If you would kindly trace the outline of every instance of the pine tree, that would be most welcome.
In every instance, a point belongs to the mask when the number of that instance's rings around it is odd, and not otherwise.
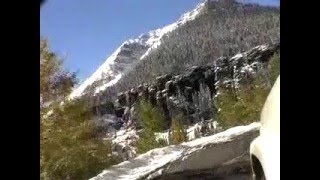
[[[160,132],[164,130],[164,125],[165,119],[163,113],[155,106],[154,106],[149,102],[145,100],[141,100],[140,102],[138,112],[139,110],[139,119],[143,130],[142,134],[141,134],[137,144],[138,153],[143,153],[155,148],[161,147],[167,145],[162,142],[160,142],[156,141],[155,132]]]

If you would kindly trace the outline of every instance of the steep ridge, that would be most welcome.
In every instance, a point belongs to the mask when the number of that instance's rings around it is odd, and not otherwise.
[[[183,71],[184,68],[196,65],[203,65],[212,60],[223,55],[231,55],[263,43],[270,43],[279,38],[279,9],[275,7],[265,7],[251,4],[245,5],[234,1],[232,5],[228,6],[225,5],[233,1],[223,0],[216,1],[206,0],[201,3],[193,10],[182,15],[178,21],[166,26],[141,35],[134,39],[130,39],[124,42],[92,75],[76,88],[72,92],[69,97],[70,99],[83,96],[85,94],[92,94],[89,96],[94,96],[98,93],[105,91],[108,87],[117,89],[113,91],[123,90],[128,87],[137,85],[138,81],[149,81],[158,76],[175,70],[176,72]],[[163,66],[158,68],[158,64],[163,64]],[[260,19],[266,16],[270,17],[265,19]],[[146,73],[149,74],[146,78]]]
[[[82,95],[90,85],[94,84],[95,82],[99,82],[100,85],[94,88],[95,93],[102,91],[106,88],[116,83],[122,76],[122,74],[129,70],[132,65],[138,61],[146,57],[150,52],[158,47],[161,43],[161,38],[166,34],[174,30],[185,23],[194,19],[201,11],[205,4],[204,2],[198,5],[195,9],[182,15],[179,20],[171,24],[161,28],[157,29],[141,35],[135,39],[131,39],[125,42],[109,57],[106,60],[93,74],[78,87],[70,94],[70,98],[78,97]]]

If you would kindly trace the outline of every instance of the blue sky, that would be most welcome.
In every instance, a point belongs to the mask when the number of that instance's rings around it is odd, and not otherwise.
[[[40,35],[48,38],[53,51],[66,58],[65,63],[65,67],[72,71],[79,71],[79,78],[83,80],[92,74],[119,45],[124,41],[130,38],[133,38],[141,34],[176,21],[183,13],[193,9],[201,0],[47,0],[40,10]],[[252,2],[259,2],[263,4],[268,4],[275,5],[279,4],[279,0],[245,0]]]

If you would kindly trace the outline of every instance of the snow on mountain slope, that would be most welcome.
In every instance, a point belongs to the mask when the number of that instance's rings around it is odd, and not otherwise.
[[[152,50],[158,47],[161,43],[161,39],[163,36],[164,35],[174,30],[181,25],[187,22],[188,21],[195,19],[196,16],[200,13],[202,9],[205,4],[205,2],[198,4],[196,8],[191,11],[184,14],[183,14],[177,22],[173,23],[162,28],[157,29],[149,32],[149,35],[150,37],[146,42],[150,47],[146,52],[144,55],[142,55],[140,59],[142,59],[147,56],[150,52]]]
[[[166,34],[174,30],[180,26],[188,21],[193,20],[199,13],[204,6],[206,2],[201,2],[203,3],[198,4],[196,8],[191,11],[186,13],[181,16],[179,20],[171,24],[166,26],[149,32],[141,35],[135,39],[131,39],[125,42],[109,57],[106,60],[95,72],[78,87],[73,90],[73,91],[68,98],[72,99],[76,97],[80,97],[89,86],[98,81],[102,81],[102,83],[95,87],[95,93],[99,93],[99,92],[104,90],[108,87],[113,85],[119,81],[124,73],[129,70],[132,65],[138,61],[144,59],[150,52],[158,47],[161,43],[161,38]]]
[[[87,87],[100,80],[104,80],[103,85],[107,87],[108,86],[112,85],[120,79],[123,72],[136,60],[141,56],[143,52],[145,52],[147,48],[145,44],[145,39],[137,39],[129,40],[125,42],[109,57],[106,60],[90,77],[83,82],[80,86],[73,90],[69,97],[72,98],[81,96],[84,91],[85,91]]]

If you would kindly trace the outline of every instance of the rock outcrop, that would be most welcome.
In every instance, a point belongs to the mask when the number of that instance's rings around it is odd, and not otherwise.
[[[259,133],[260,123],[253,123],[247,126],[238,126],[217,134],[201,138],[188,142],[183,143],[180,145],[173,145],[162,148],[154,149],[131,160],[123,162],[110,168],[105,170],[95,177],[90,180],[120,179],[128,179],[132,180],[145,179],[192,179],[191,175],[197,175],[198,179],[208,177],[211,179],[218,179],[222,177],[232,179],[231,176],[236,177],[249,178],[251,173],[250,165],[249,148],[251,141],[258,136]]]
[[[213,65],[203,66],[195,66],[187,70],[185,74],[175,75],[175,76],[167,74],[162,76],[157,77],[153,84],[142,84],[125,92],[119,93],[116,101],[111,106],[110,102],[104,102],[99,105],[100,115],[107,113],[112,113],[123,120],[122,121],[136,124],[137,119],[136,105],[138,100],[143,98],[162,109],[168,125],[169,124],[173,115],[181,113],[184,115],[189,122],[194,122],[202,119],[206,119],[214,113],[201,112],[194,101],[196,96],[194,95],[204,96],[198,93],[207,93],[208,97],[212,98],[216,93],[220,86],[236,85],[244,79],[248,78],[255,72],[262,68],[265,68],[267,62],[274,54],[280,51],[280,42],[272,45],[260,45],[246,52],[238,54],[230,58],[224,57],[219,58],[213,62]],[[206,91],[200,91],[202,86]]]

